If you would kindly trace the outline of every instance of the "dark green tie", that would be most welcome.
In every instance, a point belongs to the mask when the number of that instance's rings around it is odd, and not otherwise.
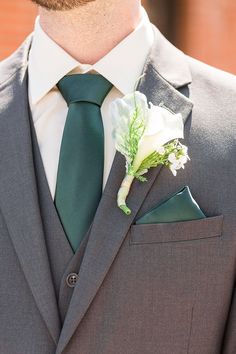
[[[68,239],[74,251],[78,248],[82,240],[90,226],[101,198],[103,181],[104,155],[104,132],[100,108],[104,99],[112,87],[112,84],[101,75],[97,74],[77,74],[63,77],[57,85],[69,108],[62,139],[56,185],[55,204],[62,224]]]

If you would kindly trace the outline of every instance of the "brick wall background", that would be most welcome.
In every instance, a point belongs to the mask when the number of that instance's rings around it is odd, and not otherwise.
[[[176,20],[175,24],[178,34],[176,38],[176,45],[180,47],[190,55],[218,67],[236,74],[236,0],[177,0],[178,4],[178,8],[176,10]]]
[[[0,0],[0,60],[7,56],[16,49],[23,40],[33,29],[34,19],[36,15],[37,11],[36,7],[28,0]]]
[[[236,0],[143,0],[142,2],[149,14],[151,20],[166,36],[173,43],[188,54],[209,64],[230,72],[236,74],[236,45],[235,41],[236,35]],[[27,35],[32,31],[35,17],[37,13],[37,8],[28,0],[0,0],[0,60],[4,58],[14,51]]]

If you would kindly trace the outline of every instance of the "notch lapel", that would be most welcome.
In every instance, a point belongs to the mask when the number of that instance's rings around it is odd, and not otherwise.
[[[122,180],[125,174],[125,161],[122,155],[117,152],[112,167],[107,183],[92,226],[90,232],[89,239],[82,263],[80,269],[78,281],[74,291],[64,323],[56,353],[59,354],[64,350],[75,330],[78,326],[94,298],[117,254],[126,235],[146,196],[160,172],[161,167],[149,170],[147,177],[149,182],[142,183],[136,180],[133,183],[128,199],[128,204],[132,211],[130,216],[125,215],[116,205],[116,196]],[[191,82],[191,78],[184,54],[172,46],[160,33],[153,25],[155,36],[154,44],[143,69],[144,77],[140,80],[137,90],[143,92],[152,103],[156,105],[163,103],[175,113],[181,112],[185,123],[190,113],[193,105],[191,101],[176,90],[176,88],[184,86]],[[169,58],[172,61],[168,65]]]
[[[27,81],[27,59],[31,38],[29,38],[23,45],[2,67],[3,73],[9,77],[6,83],[0,84],[0,152],[0,164],[2,171],[0,175],[0,208],[5,220],[14,247],[36,303],[48,329],[56,345],[60,331],[60,325],[54,289],[52,282],[49,264],[45,242],[38,201],[36,182],[34,171],[28,104]]]

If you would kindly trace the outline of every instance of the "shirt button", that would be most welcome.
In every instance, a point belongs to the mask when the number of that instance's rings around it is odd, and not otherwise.
[[[76,284],[78,279],[78,274],[74,273],[70,273],[67,277],[66,280],[66,284],[70,287],[72,288],[75,287]]]

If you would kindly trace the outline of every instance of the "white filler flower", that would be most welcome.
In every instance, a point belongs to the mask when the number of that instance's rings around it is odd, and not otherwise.
[[[143,175],[147,172],[149,168],[164,165],[170,168],[173,174],[176,175],[176,170],[183,167],[188,160],[187,149],[184,145],[180,144],[177,139],[185,137],[183,135],[184,126],[181,114],[174,114],[166,108],[153,105],[151,102],[149,108],[146,96],[138,91],[133,92],[135,93],[128,94],[121,99],[117,99],[112,102],[110,106],[110,111],[114,126],[113,137],[114,135],[116,149],[126,158],[126,175],[118,192],[117,201],[118,206],[128,215],[132,212],[126,205],[126,201],[133,179],[136,178],[143,182],[147,180]]]

